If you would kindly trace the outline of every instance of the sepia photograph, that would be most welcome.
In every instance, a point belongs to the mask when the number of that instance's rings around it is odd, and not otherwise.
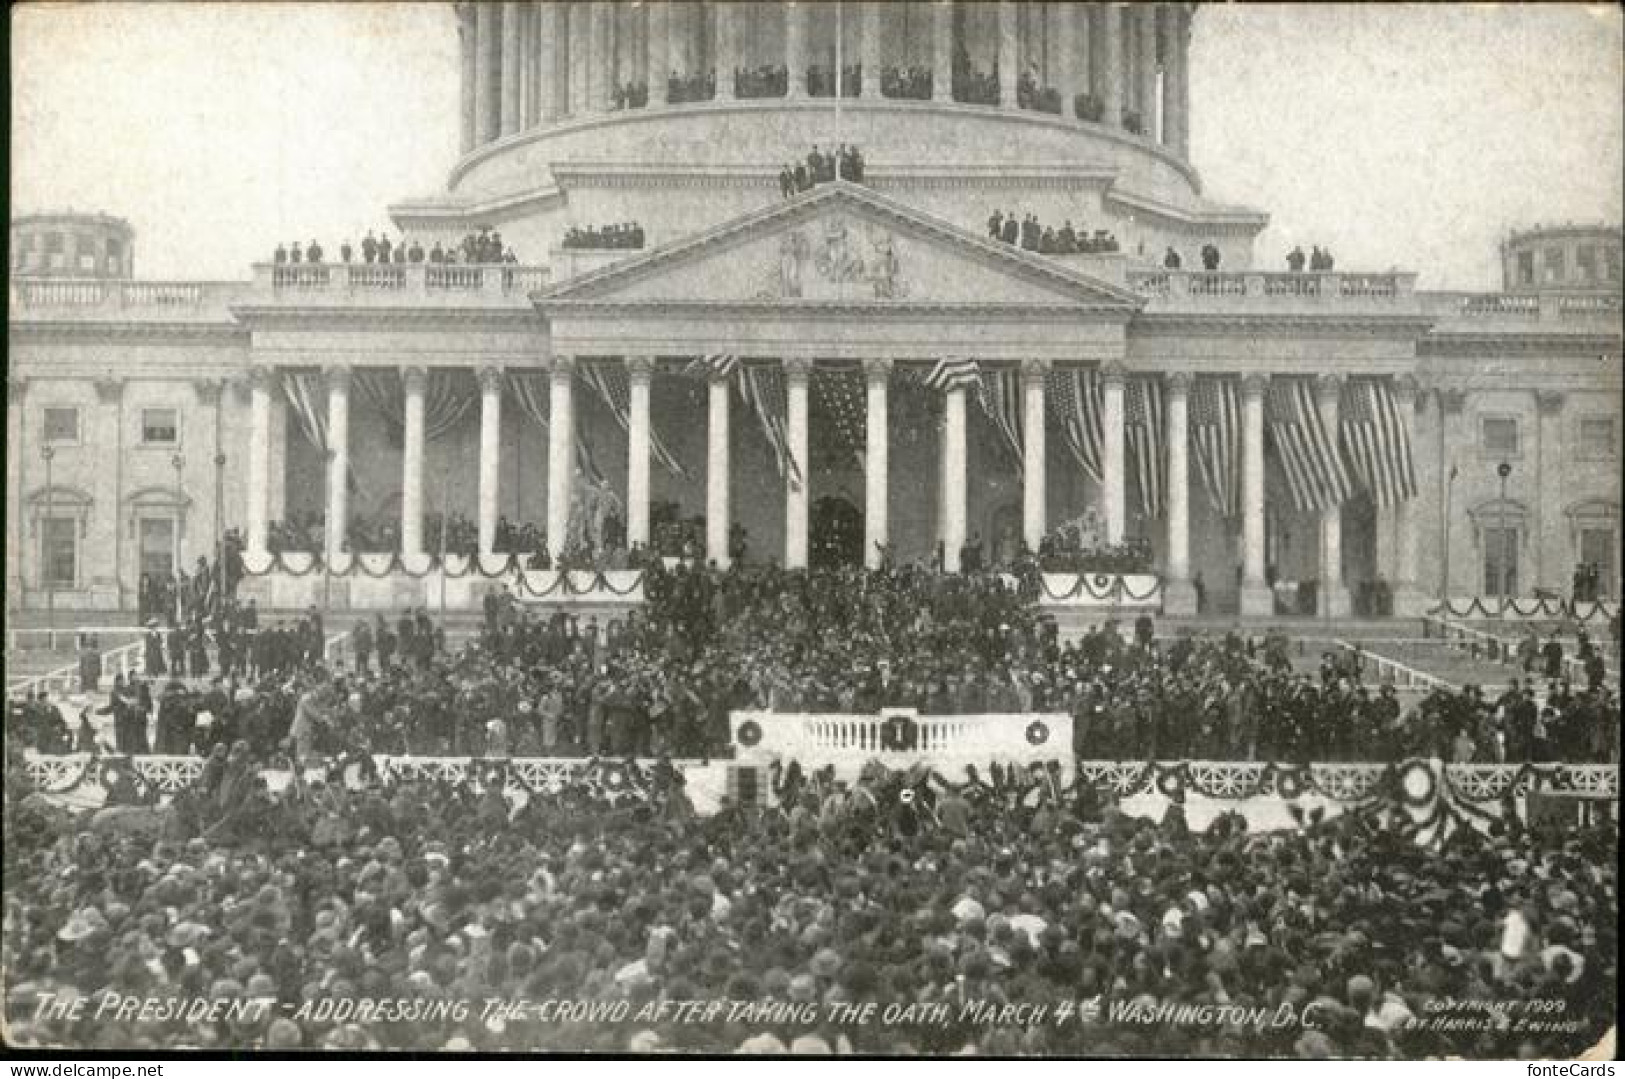
[[[395,1055],[658,1057],[754,1055],[1400,1062],[1613,1060],[1618,944],[1625,18],[1619,5],[798,0],[554,0],[257,4],[30,1],[11,5],[1,1037],[12,1054],[182,1060]]]

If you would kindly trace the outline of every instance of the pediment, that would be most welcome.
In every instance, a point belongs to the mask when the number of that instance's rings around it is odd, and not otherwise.
[[[533,295],[542,312],[588,306],[781,305],[788,308],[859,305],[876,309],[994,308],[1116,312],[1124,319],[1145,302],[1140,296],[1035,255],[973,234],[858,185],[832,182],[811,192],[614,265],[571,279]]]

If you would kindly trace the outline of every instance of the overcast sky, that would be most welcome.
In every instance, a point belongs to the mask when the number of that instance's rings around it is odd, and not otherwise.
[[[1193,155],[1211,197],[1269,211],[1273,226],[1260,238],[1260,263],[1273,267],[1291,244],[1329,243],[1343,269],[1416,269],[1425,288],[1494,288],[1500,283],[1495,244],[1509,227],[1565,220],[1620,221],[1622,196],[1622,19],[1615,5],[1201,6],[1193,34]],[[458,121],[457,42],[450,4],[94,4],[13,6],[13,210],[99,209],[129,218],[136,228],[137,274],[148,278],[240,278],[281,239],[356,236],[384,223],[387,203],[436,192],[455,156]]]

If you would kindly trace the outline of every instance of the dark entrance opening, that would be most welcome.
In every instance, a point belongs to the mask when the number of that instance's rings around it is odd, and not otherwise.
[[[812,508],[811,517],[809,558],[813,566],[820,567],[858,564],[862,561],[863,521],[861,512],[846,499],[832,496],[817,499]]]

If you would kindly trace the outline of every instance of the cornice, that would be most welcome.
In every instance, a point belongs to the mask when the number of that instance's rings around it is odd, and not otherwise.
[[[1131,314],[1112,305],[1015,303],[963,303],[902,301],[708,300],[681,301],[549,300],[540,297],[538,307],[545,316],[580,315],[655,318],[666,316],[775,316],[782,319],[849,317],[958,317],[970,319],[1037,319],[1060,322],[1075,322],[1081,315],[1107,316],[1101,320],[1126,323]]]
[[[437,307],[368,307],[260,305],[233,306],[233,313],[252,329],[285,328],[292,323],[298,328],[329,327],[336,323],[359,329],[395,328],[404,323],[418,325],[437,322],[458,326],[481,322],[518,323],[540,331],[541,325],[536,310],[528,304],[517,303],[509,306]]]
[[[1419,355],[1447,357],[1460,356],[1482,357],[1486,352],[1515,355],[1553,355],[1616,353],[1620,350],[1622,338],[1619,333],[1573,333],[1491,332],[1431,334],[1422,337],[1418,345]]]
[[[1432,317],[1407,314],[1329,312],[1325,314],[1250,312],[1223,313],[1210,311],[1195,312],[1141,311],[1129,323],[1129,335],[1166,336],[1172,333],[1190,336],[1225,336],[1266,333],[1274,335],[1323,336],[1331,334],[1399,338],[1422,339],[1435,322]]]
[[[12,341],[43,342],[102,340],[114,342],[129,341],[145,343],[184,343],[206,341],[248,344],[249,335],[247,328],[235,322],[218,323],[130,321],[126,322],[61,320],[28,320],[9,322],[8,337]]]

